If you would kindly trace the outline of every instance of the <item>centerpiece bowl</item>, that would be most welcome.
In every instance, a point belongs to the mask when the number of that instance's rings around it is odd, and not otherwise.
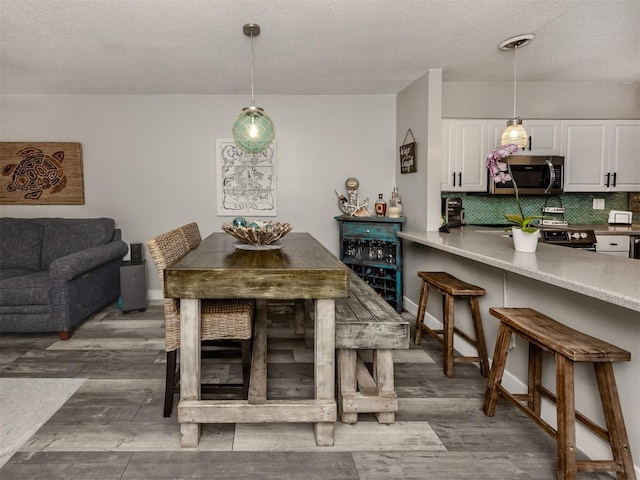
[[[273,245],[292,230],[292,225],[288,223],[273,222],[269,221],[266,222],[257,220],[245,226],[239,225],[237,221],[233,223],[229,222],[223,224],[222,229],[227,233],[237,239],[241,245],[249,245],[255,247],[261,247]]]

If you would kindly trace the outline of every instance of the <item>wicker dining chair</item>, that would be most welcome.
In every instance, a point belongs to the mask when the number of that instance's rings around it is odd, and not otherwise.
[[[188,250],[190,251],[198,246],[201,242],[202,238],[197,223],[193,222],[182,226],[178,228],[181,230],[185,237],[187,244]]]
[[[254,319],[254,301],[249,299],[201,299],[201,339],[203,343],[202,356],[220,356],[229,354],[229,345],[237,346],[234,350],[241,355],[243,382],[239,384],[201,384],[201,393],[232,393],[241,394],[246,400],[248,393],[251,357],[251,347]],[[179,369],[177,363],[177,352],[180,346],[180,299],[164,298],[165,329],[165,347],[167,358],[164,409],[164,416],[169,417],[172,411],[174,394],[179,393]],[[181,227],[157,236],[148,241],[147,245],[155,265],[164,292],[164,269],[176,262],[190,251],[183,231]],[[220,351],[220,347],[226,348]]]

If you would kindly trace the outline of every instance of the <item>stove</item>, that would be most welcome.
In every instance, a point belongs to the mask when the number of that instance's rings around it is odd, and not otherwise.
[[[540,231],[540,241],[544,243],[570,247],[593,251],[595,251],[596,238],[594,230],[588,229],[552,229],[546,228]]]

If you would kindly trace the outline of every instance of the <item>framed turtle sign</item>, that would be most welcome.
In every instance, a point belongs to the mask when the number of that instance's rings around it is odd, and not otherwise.
[[[84,193],[81,144],[73,142],[0,142],[0,204],[29,205],[84,205]]]

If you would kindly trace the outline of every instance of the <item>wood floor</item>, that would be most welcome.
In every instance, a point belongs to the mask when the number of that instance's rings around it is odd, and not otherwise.
[[[112,305],[92,317],[66,342],[60,342],[55,335],[29,335],[5,334],[0,337],[0,377],[87,379],[60,409],[0,468],[1,480],[58,479],[133,480],[156,479],[346,479],[379,480],[402,479],[556,479],[556,443],[516,409],[507,403],[499,403],[495,417],[486,417],[481,410],[486,381],[474,365],[456,364],[454,378],[443,376],[442,345],[427,337],[420,346],[395,356],[395,382],[400,405],[394,425],[377,425],[374,415],[360,415],[358,426],[337,425],[335,448],[314,447],[312,425],[205,425],[198,449],[181,449],[175,414],[167,419],[162,416],[165,365],[163,313],[159,302],[151,302],[146,312],[123,314]],[[269,398],[313,396],[313,353],[293,331],[293,314],[287,305],[274,305],[269,311]],[[240,363],[217,362],[202,367],[206,375],[219,379],[240,378]],[[606,474],[584,473],[579,479],[611,479]]]

